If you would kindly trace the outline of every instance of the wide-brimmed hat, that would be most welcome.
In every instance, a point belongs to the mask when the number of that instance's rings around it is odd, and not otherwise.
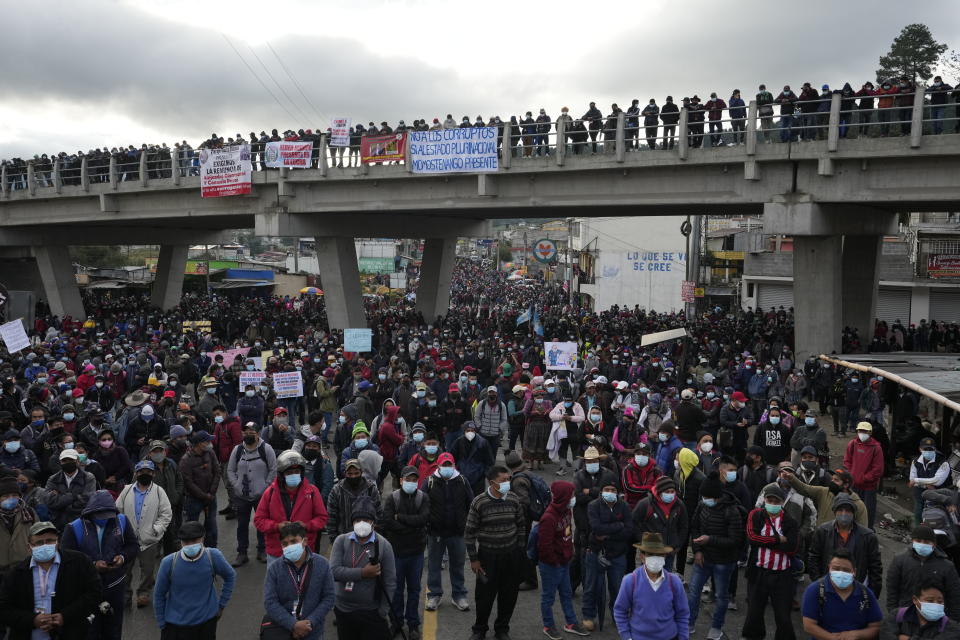
[[[137,390],[128,395],[124,400],[124,403],[129,407],[133,407],[140,406],[147,402],[148,398],[146,394],[141,391]]]
[[[674,550],[673,548],[664,544],[662,534],[654,532],[644,532],[641,543],[632,545],[639,550],[647,554],[666,555],[671,554]]]

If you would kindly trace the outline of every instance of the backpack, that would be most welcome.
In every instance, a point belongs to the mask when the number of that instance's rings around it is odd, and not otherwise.
[[[552,496],[551,491],[545,481],[538,476],[522,471],[521,475],[529,480],[531,488],[529,496],[530,500],[530,504],[528,509],[528,513],[532,521],[539,521],[552,500]]]
[[[257,449],[257,458],[246,461],[250,462],[254,462],[258,460],[264,460],[266,463],[265,452],[265,443],[262,439]],[[234,464],[239,464],[244,450],[243,445],[237,445],[234,450]]]
[[[535,523],[531,528],[531,530],[528,536],[526,551],[527,556],[534,564],[538,563],[539,557],[538,545],[539,539],[539,523]]]
[[[399,512],[401,493],[401,489],[396,489],[391,494],[391,499],[394,505],[395,512]],[[425,493],[418,489],[415,494],[415,507],[418,511],[422,504],[425,498]],[[428,481],[428,489],[429,487],[429,479]]]
[[[630,582],[630,614],[632,615],[633,610],[634,596],[636,580],[636,573],[633,572],[624,577],[624,583],[628,577],[633,579]],[[664,569],[663,574],[665,579],[670,585],[673,598],[677,599],[677,591],[673,580],[670,579],[671,573]],[[645,572],[645,570],[641,565],[640,570]]]
[[[717,439],[718,441],[718,448],[720,451],[729,452],[733,451],[734,445],[734,435],[733,430],[724,426],[719,427]]]
[[[897,609],[895,616],[895,621],[899,624],[903,622],[906,612],[914,607],[902,607]],[[944,631],[950,619],[945,615],[941,617],[938,623],[940,634]]]
[[[168,582],[172,587],[172,581],[173,573],[180,551],[177,551],[172,554],[173,556],[171,563],[170,563],[167,575]],[[216,568],[209,548],[205,547],[204,550],[204,554],[210,564],[212,580],[216,581]]]
[[[943,531],[948,540],[944,547],[948,548],[956,544],[957,540],[956,532],[949,515],[944,509],[942,505],[929,501],[925,501],[922,512],[921,519],[922,524],[929,526],[936,531]]]
[[[82,523],[82,518],[78,518],[70,523],[74,533],[75,538],[78,544],[79,545],[85,537],[85,528]],[[118,513],[117,516],[121,532],[126,529],[127,520],[126,516],[122,513]]]
[[[818,580],[818,593],[817,597],[818,605],[818,621],[823,618],[823,609],[825,602],[825,582],[828,578],[825,576]],[[870,608],[870,601],[867,587],[855,580],[854,584],[860,586],[861,592],[861,598],[858,609],[861,614]],[[901,618],[898,622],[902,620]]]

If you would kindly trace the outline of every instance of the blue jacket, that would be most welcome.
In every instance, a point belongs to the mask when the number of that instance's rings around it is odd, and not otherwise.
[[[140,550],[136,532],[132,523],[124,518],[122,527],[115,503],[109,492],[105,490],[98,490],[91,496],[80,517],[67,525],[64,530],[61,543],[64,548],[82,552],[94,563],[101,560],[111,564],[116,556],[123,556],[123,565],[99,574],[104,590],[122,585],[127,566],[134,561]],[[104,526],[102,540],[98,541],[98,528],[92,519],[92,515],[101,512],[108,512],[112,514]]]
[[[324,635],[325,617],[334,607],[335,595],[333,575],[327,560],[318,554],[311,552],[308,569],[309,573],[300,619],[310,620],[313,630],[304,640],[321,640]],[[286,560],[280,560],[270,565],[267,570],[264,582],[264,607],[268,618],[283,628],[292,631],[295,620],[291,612],[296,608],[297,594],[290,576],[291,567]]]
[[[451,447],[450,452],[454,457],[459,471],[466,479],[472,488],[476,489],[478,485],[484,478],[487,471],[494,463],[495,454],[492,453],[486,439],[477,434],[472,442],[461,436],[456,439]]]
[[[590,502],[587,508],[590,533],[589,546],[591,551],[597,553],[602,549],[607,557],[614,558],[623,556],[629,551],[633,535],[633,526],[630,508],[624,500],[618,499],[614,504],[608,504],[600,497]],[[598,540],[598,536],[605,539]]]
[[[674,470],[675,452],[684,446],[682,443],[674,434],[667,442],[660,444],[656,456],[656,465],[663,471],[664,475],[671,476]]]
[[[232,594],[237,574],[217,548],[205,548],[199,558],[189,561],[178,551],[163,558],[157,573],[154,595],[154,611],[160,630],[168,623],[183,626],[193,626],[205,622],[218,614],[219,610],[225,608]],[[215,575],[222,579],[222,587],[218,595],[214,579]]]
[[[741,119],[746,117],[745,103],[743,99],[731,97],[728,102],[729,110],[729,114],[732,119]]]
[[[767,374],[759,370],[749,379],[748,388],[748,392],[751,399],[765,398],[767,389],[769,385],[767,378]]]
[[[252,399],[242,395],[237,404],[237,413],[242,426],[249,422],[254,422],[258,427],[263,424],[264,416],[264,402],[262,397],[255,395]]]

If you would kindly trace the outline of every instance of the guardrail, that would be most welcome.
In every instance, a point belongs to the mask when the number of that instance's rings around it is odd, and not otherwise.
[[[675,153],[679,160],[687,160],[690,149],[745,146],[747,156],[755,155],[757,143],[787,143],[826,140],[828,153],[837,151],[840,139],[897,135],[909,138],[910,148],[920,148],[923,136],[943,133],[945,123],[960,121],[959,116],[946,117],[946,109],[952,106],[960,114],[960,104],[932,105],[923,100],[925,92],[892,94],[895,99],[912,98],[914,104],[865,109],[840,107],[861,98],[834,93],[828,98],[770,104],[771,112],[762,114],[755,99],[743,107],[734,107],[734,114],[742,117],[713,117],[713,110],[679,108],[676,124],[661,122],[661,112],[649,119],[642,114],[628,114],[621,110],[596,120],[565,118],[543,122],[499,123],[498,149],[501,169],[538,157],[553,157],[559,167],[565,164],[567,157],[594,154],[612,155],[617,162],[624,162],[627,153],[662,151]],[[199,175],[199,151],[166,149],[113,153],[105,163],[102,156],[83,156],[77,165],[64,166],[59,156],[41,164],[33,160],[16,167],[5,163],[0,170],[0,189],[5,199],[17,191],[62,193],[62,186],[77,186],[88,192],[91,184],[109,184],[116,190],[121,182],[138,182],[145,187],[153,180],[172,178],[176,186],[182,178]],[[338,147],[329,145],[327,135],[322,133],[311,165],[327,176],[327,171],[370,166],[360,164],[360,146]],[[253,170],[266,171],[262,155],[254,143]],[[718,112],[731,114],[729,105]],[[889,96],[873,96],[879,102]]]

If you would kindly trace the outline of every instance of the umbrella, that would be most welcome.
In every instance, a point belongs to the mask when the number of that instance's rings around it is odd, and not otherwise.
[[[604,625],[606,602],[606,568],[597,560],[597,571],[595,579],[595,599],[597,610],[597,630],[602,632]]]
[[[299,290],[299,294],[318,295],[324,295],[324,291],[316,287],[305,287]]]

